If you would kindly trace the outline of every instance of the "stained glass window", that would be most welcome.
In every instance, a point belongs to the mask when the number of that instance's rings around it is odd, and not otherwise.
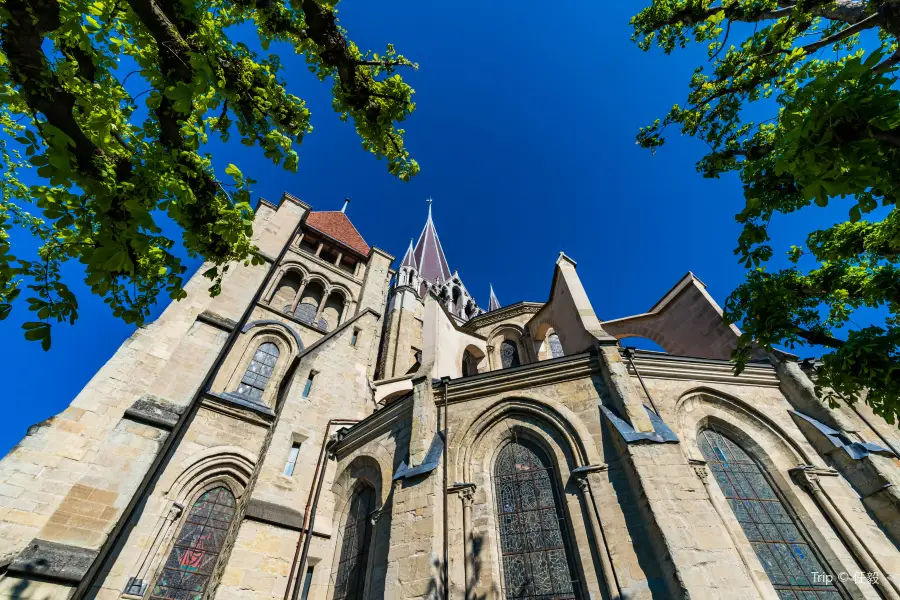
[[[365,583],[369,541],[371,536],[371,525],[369,517],[374,508],[375,495],[373,488],[367,486],[354,495],[344,529],[341,545],[341,549],[335,582],[334,600],[357,600],[363,597]]]
[[[267,342],[260,345],[250,362],[238,388],[237,393],[253,400],[260,401],[271,376],[279,355],[278,347],[273,343]]]
[[[525,599],[557,600],[577,598],[577,582],[573,579],[566,535],[566,529],[554,472],[545,453],[535,446],[525,441],[515,441],[501,450],[495,468],[495,489],[500,535],[505,594],[506,599]]]
[[[235,513],[235,498],[226,487],[218,487],[205,493],[195,501],[168,557],[150,598],[165,600],[201,600],[204,594]]]
[[[501,363],[503,368],[515,367],[520,365],[520,361],[516,343],[512,340],[504,340],[501,345],[500,351],[501,359]]]
[[[548,343],[552,359],[564,356],[564,352],[561,343],[557,334],[552,332],[547,338]]]
[[[699,435],[700,450],[718,484],[755,551],[768,577],[782,600],[838,600],[842,597],[834,586],[825,583],[825,573],[832,574],[823,565],[806,536],[801,531],[796,521],[775,491],[767,476],[756,462],[736,442],[708,428]]]

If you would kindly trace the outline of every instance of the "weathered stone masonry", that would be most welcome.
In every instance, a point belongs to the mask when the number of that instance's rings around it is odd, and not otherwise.
[[[430,211],[422,234],[393,270],[394,257],[366,242],[343,211],[317,212],[287,193],[277,206],[263,200],[258,207],[253,237],[266,264],[231,266],[219,297],[209,298],[201,269],[187,284],[188,299],[168,307],[157,321],[136,331],[61,414],[35,426],[0,463],[0,597],[21,600],[78,599],[273,600],[552,598],[642,599],[795,598],[900,599],[900,436],[862,404],[830,407],[814,394],[815,363],[800,365],[790,355],[762,355],[737,377],[726,360],[739,334],[691,272],[646,313],[610,320],[598,319],[571,258],[560,254],[546,301],[501,305],[491,291],[490,311],[482,310],[446,260]],[[652,338],[669,352],[623,351],[618,340],[632,336]]]

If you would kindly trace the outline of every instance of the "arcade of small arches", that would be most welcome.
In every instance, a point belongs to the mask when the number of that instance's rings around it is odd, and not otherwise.
[[[285,269],[279,278],[274,278],[277,283],[268,291],[267,302],[274,309],[292,316],[300,322],[324,332],[329,331],[341,325],[352,312],[352,295],[346,287],[332,282],[318,274],[309,274],[296,264]]]
[[[456,273],[452,278],[438,284],[434,284],[419,276],[413,267],[401,267],[397,275],[396,288],[407,287],[415,292],[418,298],[422,299],[431,291],[437,296],[450,314],[463,321],[467,320],[486,312],[479,307]]]
[[[511,324],[504,324],[495,329],[488,338],[489,342],[486,347],[487,353],[473,344],[466,347],[461,358],[461,375],[465,377],[488,371],[516,367],[532,362],[537,362],[565,356],[559,337],[551,327],[545,328],[541,331],[540,337],[528,335],[528,330]],[[533,340],[529,345],[528,339]]]

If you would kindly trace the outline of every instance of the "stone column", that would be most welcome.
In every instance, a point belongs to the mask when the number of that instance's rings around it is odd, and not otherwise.
[[[494,348],[496,348],[492,345],[487,345],[486,348],[487,352],[488,366],[488,370],[494,370]]]
[[[318,324],[325,306],[333,288],[327,288],[329,289],[323,290],[323,294],[318,307],[317,311],[313,320],[313,326],[318,328]]]
[[[900,591],[896,582],[892,581],[888,576],[891,572],[884,568],[879,557],[870,552],[863,541],[859,538],[855,530],[851,527],[838,507],[823,488],[819,479],[822,476],[838,476],[838,472],[833,469],[816,467],[812,465],[801,465],[789,470],[792,479],[812,497],[819,508],[834,526],[838,534],[862,567],[869,573],[875,575],[875,579],[872,583],[883,595],[888,600],[900,600]]]
[[[472,599],[475,582],[471,581],[471,575],[473,571],[471,563],[473,552],[471,547],[472,535],[472,509],[475,490],[474,484],[459,491],[459,495],[462,502],[463,512],[463,555],[465,600]]]
[[[609,600],[620,600],[621,593],[611,560],[604,532],[600,521],[593,490],[589,477],[589,472],[585,471],[576,475],[576,483],[581,493],[584,506],[589,517],[591,532],[600,562],[604,582]],[[607,465],[599,465],[592,472],[596,472],[607,469]]]

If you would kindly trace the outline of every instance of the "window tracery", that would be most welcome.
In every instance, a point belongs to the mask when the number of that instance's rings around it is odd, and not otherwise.
[[[206,492],[194,502],[169,554],[151,594],[153,600],[202,600],[235,514],[236,503],[234,495],[225,487],[220,486]]]
[[[823,565],[813,547],[757,462],[734,441],[716,431],[707,428],[699,434],[698,441],[702,455],[773,585],[782,600],[838,600],[842,597],[834,586],[825,583],[825,577],[815,577],[815,573],[821,574],[830,573]]]
[[[506,599],[549,599],[558,600],[576,598],[576,582],[573,577],[567,540],[564,514],[561,507],[559,492],[551,463],[545,453],[529,442],[515,440],[502,449],[498,456],[494,471],[494,482],[499,524],[505,595]]]
[[[370,516],[374,511],[375,491],[370,487],[365,487],[357,492],[352,499],[346,522],[342,532],[341,548],[336,571],[334,600],[357,600],[362,598],[365,588],[369,541],[371,537],[372,523]]]

